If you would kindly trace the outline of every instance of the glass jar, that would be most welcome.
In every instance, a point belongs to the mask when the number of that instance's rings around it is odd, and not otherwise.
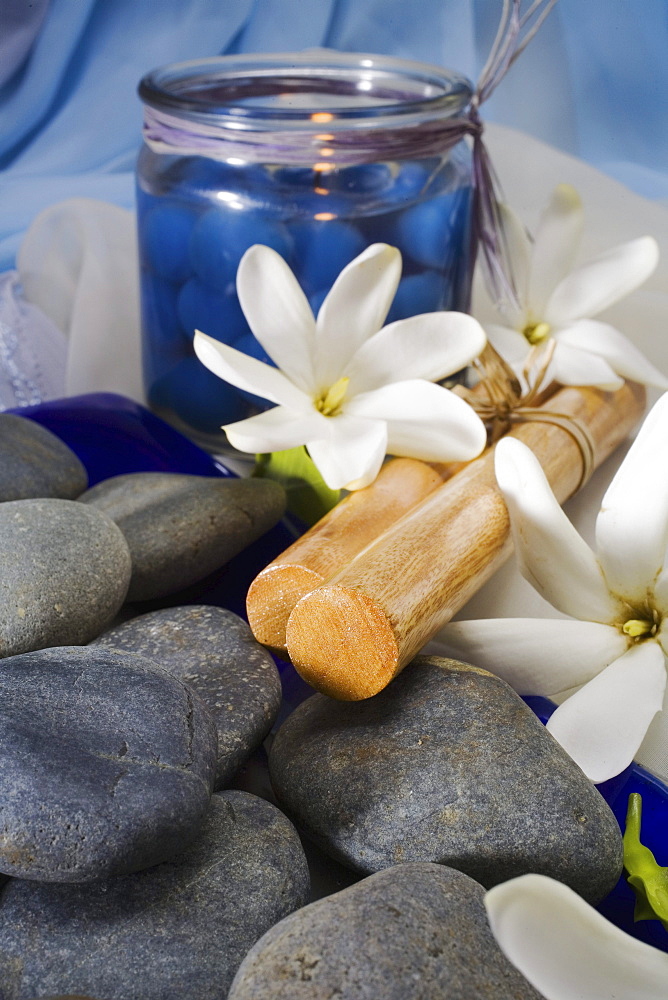
[[[283,256],[294,272],[316,313],[341,269],[373,242],[386,242],[401,249],[404,272],[387,322],[438,309],[468,309],[472,272],[471,221],[471,152],[467,140],[452,141],[448,127],[467,110],[473,87],[463,76],[428,65],[389,57],[316,50],[296,54],[232,56],[176,64],[153,71],[142,80],[138,91],[145,106],[144,145],[139,157],[137,203],[141,274],[144,373],[148,402],[155,412],[212,451],[226,448],[220,426],[243,418],[270,404],[224,383],[198,361],[191,346],[195,329],[272,364],[246,323],[235,292],[236,269],[243,252],[254,243],[267,244]]]

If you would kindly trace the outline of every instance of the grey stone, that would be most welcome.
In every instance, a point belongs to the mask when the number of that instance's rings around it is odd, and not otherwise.
[[[88,487],[88,476],[85,467],[76,455],[61,439],[44,427],[32,420],[14,414],[0,413],[0,501],[10,501],[29,498],[51,498],[74,499]]]
[[[213,721],[203,703],[183,683],[136,654],[84,647],[61,647],[0,659],[0,871],[20,878],[60,882],[86,882],[155,865],[179,851],[197,835],[208,807],[215,773],[216,737]]]
[[[188,850],[153,869],[87,886],[48,885],[11,880],[0,895],[0,1000],[18,1000],[50,993],[77,992],[112,1000],[224,1000],[238,965],[255,941],[278,921],[308,900],[308,872],[297,832],[281,812],[269,803],[241,791],[216,793],[200,836]]]
[[[2,570],[0,574],[0,657],[52,646],[84,644],[104,630],[110,623],[125,598],[131,574],[130,554],[124,538],[117,526],[102,512],[74,501],[48,498],[11,501],[0,504],[0,551],[2,555]]]
[[[193,605],[172,608],[141,615],[111,629],[92,644],[137,652],[151,659],[192,687],[201,697],[211,712],[218,730],[218,756],[216,786],[220,788],[228,784],[253,751],[267,735],[279,711],[282,693],[280,678],[272,657],[254,638],[247,623],[230,611],[212,606]]]
[[[410,863],[387,869],[292,914],[268,931],[244,958],[233,983],[227,1000],[429,1000],[540,1000],[540,996],[502,954],[489,928],[483,903],[484,889],[459,871],[431,863]]]
[[[162,597],[195,583],[223,565],[276,524],[285,509],[285,492],[279,484],[267,479],[228,479],[156,472],[118,475],[98,484],[79,497],[80,502],[97,507],[116,522],[127,539],[132,556],[133,572],[127,600],[140,601]]]
[[[338,702],[321,695],[312,696],[290,715],[277,734],[269,756],[271,779],[278,801],[303,831],[334,858],[361,872],[372,872],[406,861],[435,861],[461,870],[487,887],[521,874],[535,871],[564,882],[590,901],[598,901],[612,890],[622,870],[621,832],[605,800],[506,682],[482,670],[437,657],[418,657],[383,692],[361,703]]]

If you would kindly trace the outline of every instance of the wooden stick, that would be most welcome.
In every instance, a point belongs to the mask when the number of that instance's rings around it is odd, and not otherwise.
[[[305,594],[329,581],[392,525],[445,481],[465,467],[466,463],[427,463],[413,459],[396,458],[387,462],[374,482],[368,487],[350,494],[315,525],[261,571],[249,587],[246,606],[248,621],[256,639],[280,655],[287,657],[286,630],[288,619],[297,603]],[[542,391],[536,399],[536,405],[554,394],[558,387],[553,383]],[[479,383],[470,393],[485,398],[487,394],[483,383]]]
[[[325,585],[302,597],[290,616],[287,629],[287,648],[294,666],[309,684],[328,695],[345,700],[360,700],[379,692],[466,602],[507,558],[511,550],[509,516],[494,475],[493,449],[489,449],[402,518]],[[628,382],[613,394],[590,388],[563,388],[541,410],[570,416],[587,427],[595,447],[595,465],[599,465],[621,443],[643,415],[646,397],[643,387]],[[510,433],[528,445],[537,455],[560,502],[571,496],[580,482],[583,465],[582,453],[570,434],[557,424],[533,422],[517,425]]]
[[[462,464],[433,465],[412,459],[397,458],[387,462],[371,486],[350,494],[262,571],[252,583],[247,596],[247,615],[250,626],[256,639],[280,654],[287,655],[285,632],[289,616],[302,596],[323,584],[343,568],[361,551],[408,511],[439,486]]]

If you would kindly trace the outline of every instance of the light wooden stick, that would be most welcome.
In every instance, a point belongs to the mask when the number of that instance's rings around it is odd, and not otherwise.
[[[404,667],[430,638],[456,613],[506,559],[511,550],[508,513],[494,475],[492,448],[432,493],[326,584],[301,598],[289,618],[286,643],[292,663],[305,680],[320,691],[342,700],[359,700],[377,693]],[[629,382],[613,394],[590,388],[561,390],[540,409],[570,416],[588,428],[595,450],[594,465],[598,465],[620,444],[640,419],[645,407],[645,389]],[[583,465],[581,450],[568,432],[556,424],[533,422],[517,425],[510,433],[528,445],[537,455],[561,503],[579,487]]]
[[[247,615],[250,626],[256,639],[280,654],[287,655],[285,632],[289,616],[302,596],[329,580],[390,526],[440,485],[460,464],[432,465],[416,460],[399,458],[387,462],[374,482],[364,489],[351,493],[261,572],[250,586],[247,597]]]

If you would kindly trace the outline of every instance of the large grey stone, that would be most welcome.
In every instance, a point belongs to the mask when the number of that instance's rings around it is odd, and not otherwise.
[[[51,499],[28,499],[0,503],[0,551],[2,555],[0,578],[0,657],[57,645],[76,645],[88,642],[108,626],[125,599],[131,572],[130,554],[123,535],[115,524],[100,511],[71,500]]]
[[[187,851],[152,869],[89,886],[48,885],[11,880],[0,895],[0,1000],[22,1000],[44,994],[76,992],[111,1000],[225,1000],[233,975],[247,952],[260,935],[308,899],[308,874],[300,841],[294,828],[278,809],[258,798],[237,790],[215,794],[200,836]]]
[[[0,501],[11,501],[20,499],[53,497],[73,500],[88,487],[88,476],[85,467],[73,451],[57,436],[36,422],[21,416],[0,412]]]
[[[111,629],[92,644],[137,652],[151,659],[192,687],[206,703],[215,721],[218,733],[217,788],[228,784],[253,751],[267,735],[279,711],[282,693],[280,678],[271,655],[255,641],[247,624],[234,613],[218,607],[195,605],[171,608],[141,615]]]
[[[99,483],[80,496],[80,501],[101,510],[117,523],[127,540],[131,552],[133,569],[128,600],[139,601],[163,597],[195,583],[223,565],[272,527],[282,516],[285,506],[285,491],[277,482],[265,479],[228,479],[156,472],[146,472],[117,476]]]
[[[412,863],[390,868],[292,914],[268,931],[244,958],[233,983],[227,1000],[413,1000],[540,1000],[540,995],[511,965],[499,949],[488,926],[483,902],[484,888],[460,872],[432,863]]]
[[[215,773],[216,737],[213,721],[202,702],[180,681],[137,654],[88,647],[62,647],[0,659],[0,870],[20,878],[62,882],[90,881],[155,865],[176,853],[196,836],[208,807]]]
[[[591,901],[601,900],[614,886],[622,870],[622,845],[619,827],[605,800],[506,682],[482,670],[437,657],[418,657],[381,693],[361,703],[338,702],[321,695],[312,696],[289,716],[274,740],[269,759],[272,784],[278,800],[301,829],[333,857],[359,871],[371,872],[407,861],[435,861],[462,870],[487,887],[518,875],[535,871],[564,882]]]

